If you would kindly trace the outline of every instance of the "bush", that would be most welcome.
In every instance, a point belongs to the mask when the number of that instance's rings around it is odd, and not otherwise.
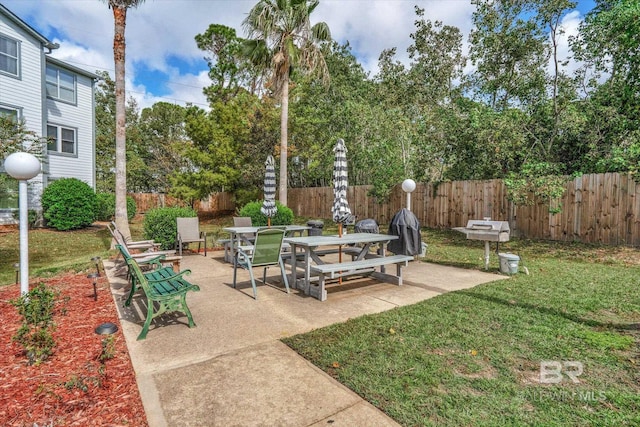
[[[260,212],[263,202],[261,201],[254,201],[246,204],[239,212],[239,216],[247,217],[251,217],[253,227],[254,226],[266,226],[268,223],[268,218]],[[271,218],[271,225],[288,225],[292,224],[294,216],[293,211],[289,208],[276,201],[277,214]]]
[[[237,189],[234,194],[234,201],[237,206],[243,206],[248,203],[250,203],[254,200],[258,199],[261,195],[261,189],[254,187],[248,189]]]
[[[143,226],[144,236],[145,239],[152,239],[156,242],[161,244],[162,249],[171,249],[175,247],[177,232],[177,217],[196,217],[197,213],[194,209],[187,207],[169,207],[167,208],[160,208],[149,210],[145,215]]]
[[[96,220],[101,221],[112,221],[115,217],[115,194],[111,193],[98,193],[97,197]],[[135,200],[130,196],[126,196],[127,208],[127,212],[128,220],[131,221],[135,215],[137,210],[137,206]]]
[[[28,215],[27,220],[29,228],[35,228],[38,224],[38,222],[40,218],[38,212],[38,211],[30,209],[28,211]],[[17,221],[19,221],[20,212],[18,211],[14,211],[13,214],[13,218]]]
[[[97,199],[94,191],[87,183],[75,178],[64,178],[53,182],[45,188],[41,199],[43,210],[43,215],[49,227],[62,231],[84,228],[92,224],[95,218]]]
[[[8,301],[9,303],[17,308],[19,313],[22,317],[22,325],[11,339],[23,346],[29,365],[38,365],[52,354],[56,344],[51,331],[56,327],[53,321],[54,309],[59,293],[40,282],[38,286],[16,299]]]

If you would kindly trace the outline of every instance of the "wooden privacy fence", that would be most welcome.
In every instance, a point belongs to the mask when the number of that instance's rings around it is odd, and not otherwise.
[[[199,215],[214,215],[220,213],[232,211],[236,208],[231,193],[222,192],[210,195],[207,200],[200,200],[195,203],[195,208]],[[151,209],[163,207],[184,206],[184,203],[177,199],[161,193],[130,193],[129,195],[134,198],[137,208],[137,212],[144,213]]]
[[[640,184],[635,182],[630,174],[607,173],[585,175],[567,183],[565,193],[560,202],[562,211],[556,214],[550,214],[548,205],[536,199],[531,206],[514,206],[507,198],[506,188],[502,180],[468,181],[443,182],[438,185],[418,183],[416,189],[411,196],[411,210],[418,218],[422,226],[433,228],[448,228],[465,226],[468,220],[489,217],[495,220],[508,220],[512,231],[512,235],[534,239],[542,239],[614,245],[640,246]],[[397,211],[406,206],[406,195],[398,184],[393,190],[389,201],[380,204],[366,194],[372,186],[350,186],[346,192],[351,209],[358,219],[373,218],[381,224],[388,224]],[[288,193],[288,205],[296,216],[315,218],[331,221],[331,206],[333,202],[333,191],[331,187],[313,188],[289,188]],[[195,205],[200,214],[212,214],[234,211],[235,207],[230,193],[218,193]],[[138,212],[144,212],[151,208],[178,205],[176,200],[160,194],[132,194],[138,205]]]
[[[513,235],[528,238],[615,245],[640,246],[640,185],[628,174],[608,173],[586,175],[567,182],[565,194],[559,202],[562,209],[560,213],[550,214],[549,205],[532,197],[534,203],[529,206],[514,206],[507,198],[506,188],[502,180],[444,182],[437,185],[419,183],[411,196],[411,209],[420,221],[421,225],[432,228],[448,228],[465,226],[468,220],[489,217],[493,219],[509,221]],[[406,206],[406,195],[397,184],[388,202],[379,204],[366,194],[371,186],[353,186],[348,188],[347,197],[353,212],[359,219],[373,218],[382,224],[388,224],[396,212]],[[302,188],[288,189],[288,203],[296,215],[331,220],[332,188]]]

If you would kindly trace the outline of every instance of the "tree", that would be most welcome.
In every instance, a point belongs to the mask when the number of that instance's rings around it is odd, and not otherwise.
[[[246,90],[255,95],[258,91],[258,83],[261,79],[262,74],[249,60],[246,56],[242,55],[243,46],[246,41],[236,35],[236,30],[226,26],[212,23],[205,32],[195,36],[197,47],[209,54],[205,58],[210,69],[209,76],[212,81],[212,85],[202,89],[210,104],[219,101],[225,102],[237,95],[240,90]]]
[[[100,192],[115,193],[115,125],[116,121],[115,114],[115,83],[106,71],[96,71],[100,77],[95,94],[96,149],[96,190]],[[137,103],[131,96],[127,101],[126,108],[127,148],[127,165],[128,177],[133,173],[138,178],[145,174],[144,170],[147,166],[144,161],[136,160],[136,153],[145,153],[146,148],[143,146],[139,120],[139,113]],[[131,186],[132,182],[138,184],[136,180],[127,180],[127,191],[136,191],[140,188],[136,185]],[[143,181],[139,185],[146,185]]]
[[[125,236],[125,238],[129,238],[131,233],[129,228],[126,201],[126,112],[125,104],[126,100],[125,89],[125,32],[127,12],[129,8],[134,8],[142,4],[145,0],[106,0],[113,13],[114,21],[114,38],[113,43],[115,74],[115,87],[116,143],[115,155],[116,193],[115,221],[117,226]]]
[[[287,205],[287,195],[288,175],[287,171],[288,151],[288,115],[290,78],[293,69],[303,72],[317,72],[324,78],[328,78],[326,64],[319,44],[330,40],[330,33],[328,25],[322,21],[311,26],[310,15],[319,4],[319,0],[260,0],[251,10],[243,23],[250,39],[246,45],[246,54],[257,64],[269,64],[271,73],[268,85],[275,96],[279,96],[281,104],[280,166],[279,199],[283,205]]]
[[[360,158],[360,146],[356,144],[363,129],[363,123],[356,119],[362,116],[357,112],[365,109],[373,102],[374,86],[353,54],[348,44],[340,46],[336,41],[323,47],[323,52],[331,79],[328,87],[312,77],[298,78],[291,93],[293,101],[291,105],[290,136],[291,142],[290,147],[289,184],[294,187],[331,186],[333,162],[332,150],[338,138],[343,138],[349,148],[349,163]],[[369,176],[350,167],[350,184],[355,185],[362,182],[360,178]]]
[[[530,16],[535,10],[535,3],[522,0],[471,0],[477,8],[473,15],[474,28],[470,34],[470,59],[477,68],[469,80],[481,99],[486,101],[494,109],[501,110],[513,107],[521,107],[544,95],[546,57],[545,46],[548,36]]]
[[[28,130],[25,125],[24,121],[18,120],[13,116],[9,116],[0,114],[0,207],[4,208],[17,206],[18,181],[4,172],[3,165],[5,158],[11,154],[17,152],[27,152],[37,157],[40,162],[45,161],[43,154],[45,146],[45,140],[41,138],[34,132]]]
[[[455,82],[462,78],[464,66],[466,65],[466,59],[462,53],[462,33],[458,28],[444,25],[440,21],[432,22],[424,19],[424,10],[416,6],[415,11],[419,19],[415,22],[416,31],[410,35],[414,42],[407,50],[412,61],[410,73],[412,77],[412,91],[414,95],[419,97],[418,103],[422,104],[437,105],[451,100],[455,89]]]
[[[180,154],[181,147],[188,143],[188,138],[185,129],[185,123],[186,109],[181,106],[164,102],[159,102],[150,107],[142,110],[139,122],[142,142],[138,147],[137,157],[141,159],[146,166],[144,170],[144,175],[141,180],[146,186],[138,191],[168,192],[170,187],[169,177],[174,171],[182,169],[186,165],[186,161]]]

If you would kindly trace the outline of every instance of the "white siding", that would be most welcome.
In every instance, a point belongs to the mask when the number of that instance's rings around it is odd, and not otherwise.
[[[41,137],[43,133],[43,51],[41,43],[21,28],[17,26],[3,14],[0,14],[0,34],[19,41],[20,67],[19,77],[15,78],[4,74],[0,74],[0,104],[19,109],[27,129],[34,132]],[[40,209],[40,197],[42,193],[43,175],[41,174],[28,182],[29,194],[28,209]]]
[[[26,125],[28,129],[42,136],[43,130],[43,108],[42,104],[43,98],[42,94],[43,84],[43,51],[40,43],[20,28],[16,26],[2,14],[0,14],[0,33],[20,42],[20,78],[18,79],[0,73],[0,104],[4,104],[22,109],[22,118],[26,120]]]
[[[46,102],[48,115],[47,119],[48,123],[76,129],[77,147],[77,156],[54,153],[49,153],[48,158],[49,177],[53,179],[73,177],[83,181],[95,188],[94,175],[95,166],[94,161],[95,157],[94,152],[93,93],[93,81],[88,77],[76,74],[76,105],[48,98]]]
[[[76,129],[76,155],[48,154],[44,160],[43,168],[44,173],[29,181],[29,209],[39,209],[43,186],[48,179],[75,177],[95,188],[95,163],[93,81],[91,76],[57,60],[45,58],[43,43],[49,43],[33,29],[7,15],[0,8],[0,34],[19,42],[20,69],[18,78],[0,73],[0,105],[19,109],[21,117],[25,122],[27,129],[41,137],[46,136],[46,126],[48,122],[57,125]],[[45,96],[45,69],[47,61],[52,61],[56,67],[65,69],[76,75],[76,103],[72,104],[50,99]]]

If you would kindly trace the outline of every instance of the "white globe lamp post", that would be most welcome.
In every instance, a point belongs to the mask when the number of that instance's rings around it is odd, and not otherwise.
[[[20,280],[21,296],[29,292],[28,261],[28,223],[27,180],[32,179],[40,173],[41,169],[40,161],[36,157],[31,154],[23,152],[19,152],[9,155],[4,162],[4,170],[11,176],[19,181],[19,203],[20,257]]]
[[[410,212],[411,208],[411,194],[416,188],[416,184],[414,180],[410,179],[405,179],[402,184],[402,190],[406,192],[407,194],[407,208]]]

